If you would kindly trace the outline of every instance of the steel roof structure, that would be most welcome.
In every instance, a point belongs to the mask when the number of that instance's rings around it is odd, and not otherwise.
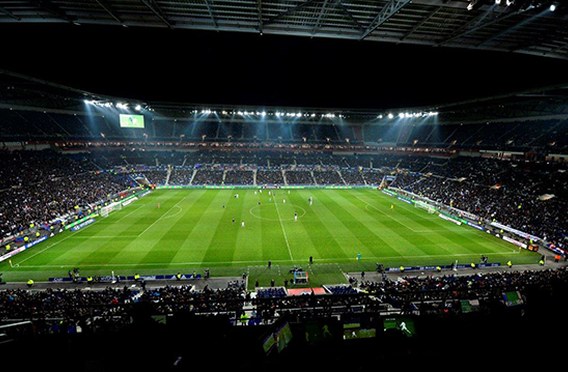
[[[0,23],[56,23],[113,25],[128,27],[166,27],[172,29],[189,29],[303,36],[375,41],[502,51],[568,59],[568,5],[565,1],[543,0],[307,0],[63,0],[5,0],[0,3]]]
[[[169,118],[187,118],[193,111],[200,112],[207,110],[221,112],[228,111],[249,111],[252,117],[260,111],[295,113],[316,113],[318,117],[322,114],[333,114],[345,116],[352,122],[365,122],[374,121],[381,115],[386,118],[389,113],[398,115],[402,112],[424,112],[435,111],[440,113],[440,124],[461,122],[470,123],[488,120],[524,120],[529,118],[534,120],[554,118],[568,119],[568,87],[566,83],[505,94],[497,96],[484,97],[465,101],[449,102],[434,106],[393,108],[384,110],[340,108],[258,106],[163,102],[154,101],[148,102],[98,94],[0,69],[0,109],[14,109],[68,113],[84,112],[86,100],[111,103],[126,102],[132,107],[138,105],[151,110],[153,116]],[[312,118],[302,118],[298,121],[313,122]]]

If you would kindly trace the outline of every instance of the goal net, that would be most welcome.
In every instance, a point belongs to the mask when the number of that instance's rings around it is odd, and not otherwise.
[[[423,209],[427,211],[429,212],[427,213],[433,214],[436,212],[436,208],[433,206],[427,203],[420,201],[415,201],[414,206],[417,208]]]
[[[99,214],[100,214],[101,217],[107,217],[111,212],[122,209],[122,203],[111,203],[110,205],[102,207]]]

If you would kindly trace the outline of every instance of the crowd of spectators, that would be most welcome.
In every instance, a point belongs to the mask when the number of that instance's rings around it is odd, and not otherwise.
[[[341,174],[347,185],[364,185],[365,183],[362,172],[358,170],[348,169],[343,169],[345,170],[341,170]]]
[[[190,183],[194,170],[180,167],[175,167],[177,168],[172,169],[168,182],[169,185],[187,185]],[[165,179],[164,182],[165,184]]]
[[[387,173],[384,171],[376,169],[364,169],[362,173],[363,178],[366,180],[369,185],[380,185],[384,177]]]
[[[283,185],[284,181],[281,170],[258,169],[257,174],[256,180],[258,185]]]
[[[564,268],[556,270],[517,271],[490,273],[479,273],[474,275],[460,276],[453,275],[435,276],[425,276],[405,277],[400,280],[385,280],[378,282],[364,281],[360,283],[359,288],[374,296],[382,302],[388,303],[397,308],[411,311],[419,308],[419,305],[426,302],[467,300],[498,301],[503,299],[503,293],[511,291],[518,291],[522,294],[529,290],[549,291],[555,283],[568,285],[568,271]]]
[[[288,296],[284,287],[256,288],[254,297],[245,287],[244,282],[239,280],[223,289],[212,290],[206,286],[201,290],[196,290],[194,286],[166,286],[147,289],[136,286],[96,290],[68,289],[25,290],[17,289],[0,290],[0,321],[60,319],[67,325],[80,325],[83,329],[116,322],[124,323],[134,306],[144,304],[154,316],[178,313],[207,314],[226,314],[235,319],[247,308],[255,311],[260,321],[271,322],[283,315],[291,320],[360,312],[376,313],[395,311],[415,314],[450,311],[461,313],[460,301],[474,301],[482,305],[500,303],[505,306],[503,294],[510,291],[518,292],[521,296],[538,291],[545,294],[568,286],[568,270],[561,268],[532,271],[505,271],[467,275],[417,276],[407,276],[393,280],[387,277],[380,281],[361,280],[357,289],[350,285],[325,285],[326,294],[317,295],[313,293],[297,296]]]
[[[43,151],[36,154],[22,153],[2,154],[8,161],[0,167],[1,177],[4,187],[0,192],[0,236],[15,234],[27,228],[32,224],[37,226],[46,225],[51,221],[63,215],[74,212],[79,208],[89,209],[88,205],[107,199],[112,195],[126,189],[135,184],[132,179],[119,174],[97,170],[89,160],[77,160],[71,157],[66,157],[50,151]]]
[[[561,211],[568,210],[568,172],[558,163],[514,161],[480,158],[432,158],[420,156],[382,155],[357,155],[348,157],[312,152],[279,152],[271,151],[255,153],[250,150],[241,152],[222,148],[218,150],[209,149],[190,153],[129,150],[125,151],[104,149],[99,152],[66,155],[50,150],[1,152],[0,187],[0,234],[4,236],[20,231],[33,223],[40,225],[83,206],[104,200],[109,195],[135,184],[133,178],[142,173],[152,184],[166,184],[167,166],[171,166],[169,185],[188,185],[196,169],[192,185],[254,184],[253,171],[257,170],[256,184],[323,185],[380,185],[386,174],[396,176],[393,186],[475,214],[482,218],[497,221],[562,245],[567,228]],[[241,170],[243,161],[247,163],[246,168]],[[263,164],[272,164],[269,169]]]
[[[145,290],[135,287],[124,287],[120,289],[107,288],[100,290],[63,289],[29,290],[14,289],[0,290],[0,320],[35,319],[44,319],[51,318],[62,319],[69,323],[87,325],[96,318],[106,318],[121,317],[128,315],[133,305],[142,303],[146,303],[151,306],[153,314],[168,314],[183,311],[193,313],[235,312],[242,309],[245,292],[242,284],[216,290],[206,289],[199,291],[195,291],[192,286],[168,286]]]
[[[166,169],[162,169],[160,170],[156,170],[144,171],[143,174],[146,178],[151,184],[160,185],[164,185],[166,181],[167,174],[167,170]]]
[[[193,185],[221,185],[223,181],[223,177],[224,171],[222,170],[211,170],[203,168],[200,168],[195,175],[192,182]]]
[[[428,165],[425,173],[399,173],[392,185],[430,199],[474,214],[484,219],[498,222],[562,245],[568,229],[563,211],[568,210],[568,175],[557,164],[512,162],[488,159],[478,159],[458,158],[447,162],[442,166]]]
[[[330,170],[328,171],[315,171],[313,172],[315,180],[318,185],[346,185],[342,178],[340,174],[337,170]]]
[[[287,184],[292,185],[296,184],[299,185],[314,185],[314,180],[312,176],[312,172],[309,170],[289,170],[285,172]]]
[[[229,185],[254,185],[253,171],[241,170],[227,170],[225,174],[224,184]]]

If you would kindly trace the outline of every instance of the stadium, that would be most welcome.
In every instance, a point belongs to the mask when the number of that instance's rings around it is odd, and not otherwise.
[[[50,1],[0,3],[0,31],[19,36],[5,41],[10,52],[0,66],[0,340],[7,365],[19,368],[66,367],[92,371],[125,370],[188,370],[199,367],[240,370],[332,369],[453,365],[476,358],[485,362],[503,360],[511,367],[524,365],[517,357],[519,347],[541,343],[567,330],[555,317],[566,309],[567,269],[568,152],[567,5],[557,1],[434,0],[328,1],[206,1],[118,0],[65,2]]]

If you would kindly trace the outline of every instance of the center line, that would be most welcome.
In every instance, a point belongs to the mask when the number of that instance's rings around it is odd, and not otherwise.
[[[276,201],[274,201],[275,206],[277,213],[279,221],[285,240],[288,251],[290,258],[292,261],[294,260],[291,252],[290,246],[285,229],[284,228],[283,224],[279,211],[278,206]]]

